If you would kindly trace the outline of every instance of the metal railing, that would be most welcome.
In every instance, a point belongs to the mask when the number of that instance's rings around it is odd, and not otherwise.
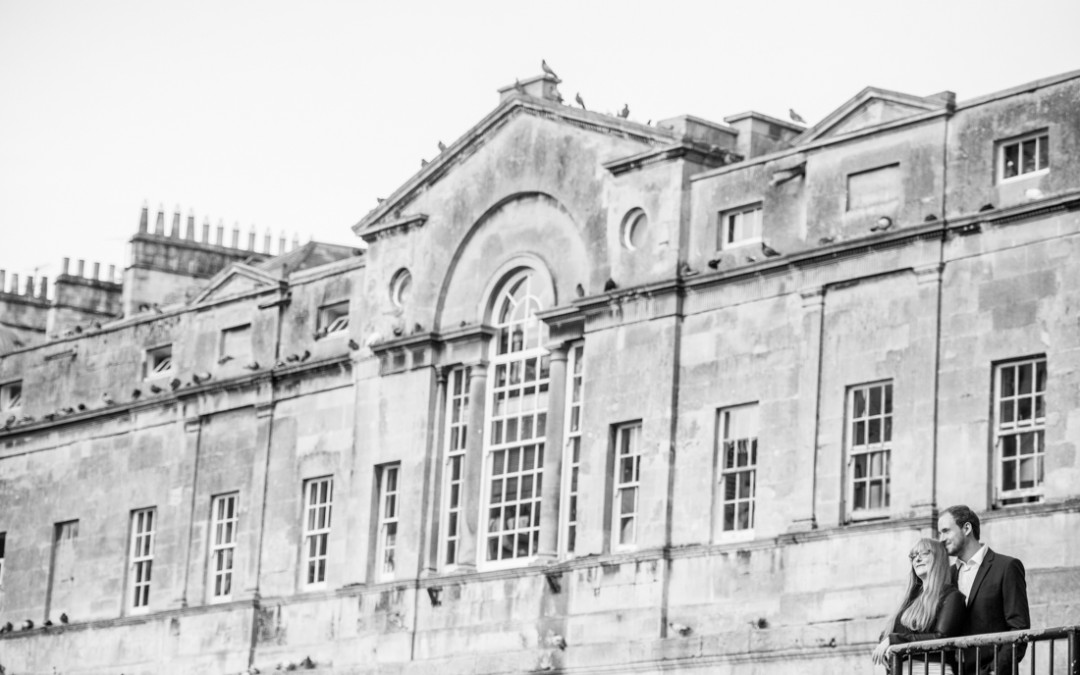
[[[949,672],[942,665],[950,666],[953,672],[959,675],[993,672],[997,675],[1080,675],[1080,624],[1062,627],[1023,630],[900,644],[891,647],[889,653],[892,674],[928,675]]]

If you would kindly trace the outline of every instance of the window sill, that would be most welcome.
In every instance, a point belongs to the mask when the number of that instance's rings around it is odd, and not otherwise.
[[[749,529],[726,531],[721,532],[714,537],[714,544],[723,544],[750,541],[755,538],[754,528]]]
[[[1040,178],[1050,173],[1050,168],[1046,168],[1034,172],[1030,172],[1007,178],[999,178],[997,184],[1000,185],[1011,185],[1035,178]]]
[[[851,524],[888,519],[892,516],[889,508],[880,508],[878,509],[872,509],[860,510],[856,512],[851,512],[847,514],[847,519],[845,524]]]

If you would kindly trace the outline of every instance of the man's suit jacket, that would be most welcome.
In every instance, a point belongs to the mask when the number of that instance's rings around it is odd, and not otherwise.
[[[976,575],[967,599],[967,623],[963,635],[973,635],[1031,628],[1024,567],[1018,559],[996,553],[988,549]],[[964,673],[989,673],[993,660],[993,646],[979,649],[978,670],[975,665],[976,649],[964,649]],[[1011,671],[1010,662],[1011,648],[1001,648],[999,652],[996,670],[997,675],[1008,675]],[[1017,660],[1023,657],[1027,646],[1022,644],[1017,646]],[[958,584],[959,567],[953,567],[952,582]]]

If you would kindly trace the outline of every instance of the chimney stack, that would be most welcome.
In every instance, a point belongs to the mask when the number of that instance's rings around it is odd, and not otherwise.
[[[6,288],[5,284],[6,280],[6,271],[0,268],[0,293],[5,292]]]
[[[10,292],[17,295],[19,291],[19,276],[16,272],[11,275],[11,281]]]
[[[234,226],[232,230],[231,247],[235,249],[241,248],[239,243],[240,235],[240,230],[239,226],[238,221],[234,221]]]
[[[189,209],[186,228],[185,238],[190,241],[195,241],[195,217],[192,209]]]
[[[269,227],[265,231],[264,237],[264,241],[263,252],[267,254],[271,254],[272,236],[271,231]]]
[[[117,283],[116,278],[116,266],[111,264],[108,268],[108,281],[113,283]]]
[[[81,278],[85,276],[85,260],[81,259],[77,259],[77,270],[76,275]]]
[[[180,221],[181,217],[179,204],[177,204],[174,211],[170,233],[170,237],[176,239],[180,238]]]
[[[93,268],[92,277],[94,281],[99,280],[100,270],[100,262],[93,262]]]
[[[42,276],[39,281],[39,285],[38,296],[41,300],[47,300],[47,291],[48,277]]]
[[[219,247],[224,245],[224,230],[223,219],[218,218],[220,219],[216,227],[216,243]]]
[[[26,279],[25,290],[24,294],[28,297],[34,297],[34,277],[29,275]]]
[[[69,275],[70,259],[71,258],[65,257],[62,260],[62,268],[61,275]]]
[[[249,229],[248,237],[247,250],[251,251],[255,251],[256,243],[256,233],[254,224],[252,224]]]
[[[299,245],[299,237],[298,233],[294,233],[292,241],[292,250],[298,249]]]
[[[148,233],[148,203],[144,200],[143,206],[142,206],[139,224],[139,233]]]
[[[278,255],[283,255],[286,251],[286,235],[283,229],[279,236],[279,240]]]
[[[163,204],[159,204],[159,208],[156,219],[155,224],[155,234],[160,235],[164,235],[164,215]]]

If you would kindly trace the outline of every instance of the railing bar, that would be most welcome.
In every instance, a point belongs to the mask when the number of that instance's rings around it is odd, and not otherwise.
[[[999,653],[999,645],[996,643],[993,644],[992,663],[991,670],[996,673]]]
[[[1037,643],[1032,641],[1031,645],[1030,656],[1030,664],[1029,675],[1035,675],[1035,671],[1036,669],[1035,664],[1037,648]],[[1050,642],[1052,643],[1052,639]]]
[[[923,660],[924,666],[923,671],[923,675],[929,675],[929,668],[930,652],[924,652],[924,656]]]
[[[1018,663],[1016,653],[1016,647],[1017,643],[1014,641],[1011,645],[1011,675],[1018,675]]]
[[[1049,640],[1049,671],[1050,675],[1053,675],[1054,669],[1054,654],[1055,640]]]

